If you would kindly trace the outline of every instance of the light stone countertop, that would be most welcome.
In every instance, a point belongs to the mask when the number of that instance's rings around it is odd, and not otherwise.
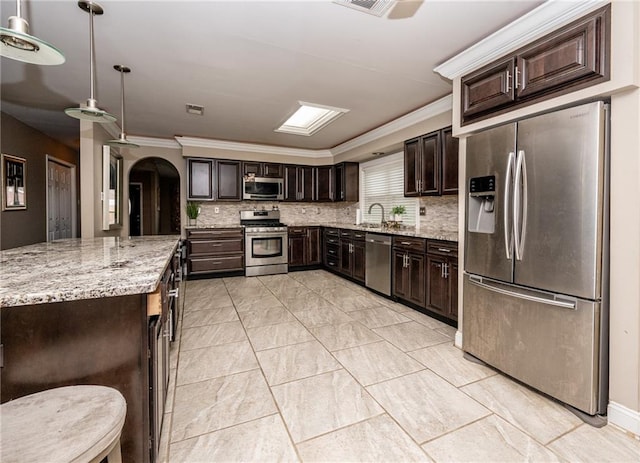
[[[295,222],[295,223],[288,222],[287,226],[321,226],[333,228],[339,228],[364,231],[375,233],[415,237],[438,240],[458,242],[458,231],[435,229],[422,229],[417,231],[413,228],[409,229],[402,229],[384,228],[377,226],[373,227],[369,226],[335,222],[331,223]]]
[[[121,239],[115,237],[59,240],[0,251],[0,307],[7,307],[147,293],[153,292],[159,284],[164,269],[176,250],[180,237],[176,235],[137,237]]]

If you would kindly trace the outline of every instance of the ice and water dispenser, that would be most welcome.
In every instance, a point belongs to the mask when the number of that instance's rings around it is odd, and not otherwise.
[[[494,233],[495,227],[495,176],[485,176],[481,177],[474,177],[469,179],[468,227],[468,231],[472,232],[489,234]]]

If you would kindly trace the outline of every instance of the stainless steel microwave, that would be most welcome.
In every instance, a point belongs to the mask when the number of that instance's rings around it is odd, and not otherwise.
[[[284,180],[280,178],[253,177],[247,176],[249,177],[243,177],[243,200],[284,200]]]

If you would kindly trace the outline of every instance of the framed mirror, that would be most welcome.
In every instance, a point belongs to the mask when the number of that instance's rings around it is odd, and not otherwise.
[[[102,198],[103,224],[102,229],[106,231],[122,227],[122,208],[123,198],[122,194],[123,188],[123,161],[122,156],[114,152],[110,146],[103,145],[103,162],[102,171],[103,175],[102,186]]]
[[[1,154],[2,160],[0,169],[2,177],[2,210],[23,210],[27,208],[26,201],[26,159],[5,154]]]

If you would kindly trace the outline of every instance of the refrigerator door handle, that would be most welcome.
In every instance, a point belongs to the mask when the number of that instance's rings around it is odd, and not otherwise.
[[[522,259],[524,252],[524,248],[527,231],[528,203],[528,190],[527,175],[526,156],[524,150],[520,150],[521,156],[521,173],[522,195],[520,204],[520,208],[522,220],[520,232],[520,238],[519,251],[520,259]]]
[[[549,295],[545,297],[532,295],[509,290],[486,281],[481,277],[470,275],[469,280],[470,283],[488,290],[509,296],[534,302],[545,304],[568,309],[576,310],[577,300],[565,296],[553,295]]]
[[[503,221],[504,225],[505,247],[506,258],[510,260],[512,259],[513,241],[513,234],[510,226],[509,225],[509,211],[510,213],[509,201],[512,200],[511,195],[511,189],[513,178],[513,167],[515,154],[514,152],[510,152],[508,157],[505,180],[504,207]]]
[[[526,176],[523,174],[527,172],[524,161],[524,150],[519,150],[517,155],[516,162],[513,202],[513,233],[515,244],[515,256],[516,260],[522,260],[522,254],[524,241],[523,237],[523,233],[526,223]]]

